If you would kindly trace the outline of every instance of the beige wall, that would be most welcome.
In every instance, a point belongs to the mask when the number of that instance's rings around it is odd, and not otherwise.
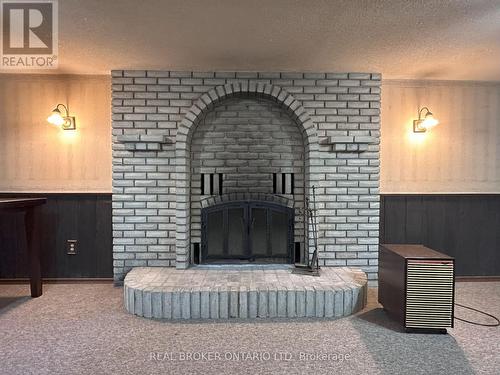
[[[448,81],[385,81],[382,86],[381,151],[381,193],[421,192],[425,193],[448,192],[500,192],[500,83],[491,83]],[[441,124],[426,134],[413,134],[412,129],[412,120],[417,117],[418,108],[427,105]]]
[[[451,81],[399,81],[385,80],[382,89],[381,193],[426,192],[500,192],[500,84]],[[110,78],[106,76],[5,75],[0,75],[0,191],[35,192],[111,192]],[[71,112],[77,117],[77,132],[64,132],[47,123],[46,118],[53,107],[60,102],[69,104]],[[410,131],[419,106],[428,106],[442,123],[430,132],[422,135],[415,135]]]
[[[111,192],[111,130],[110,77],[104,76],[5,75],[0,75],[0,192]],[[77,131],[63,131],[50,124],[45,120],[57,103],[69,104],[71,115],[76,116]]]

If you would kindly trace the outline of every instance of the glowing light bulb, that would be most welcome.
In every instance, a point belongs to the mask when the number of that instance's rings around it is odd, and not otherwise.
[[[58,126],[62,126],[65,122],[65,121],[61,114],[59,110],[55,109],[47,119],[48,122],[54,125]]]
[[[420,126],[428,130],[438,125],[439,123],[439,121],[435,118],[434,118],[433,114],[429,112],[425,117],[425,118],[421,124]]]

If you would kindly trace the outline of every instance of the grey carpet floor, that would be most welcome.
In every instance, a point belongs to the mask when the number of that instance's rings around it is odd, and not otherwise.
[[[27,285],[0,285],[0,374],[237,374],[241,373],[256,374],[460,374],[500,374],[500,328],[477,327],[460,322],[447,335],[407,334],[388,318],[376,302],[376,289],[370,290],[369,304],[365,310],[354,316],[337,320],[274,320],[170,322],[150,320],[133,316],[125,312],[122,303],[122,289],[108,284],[46,284],[42,298],[30,299]],[[478,307],[496,315],[500,315],[500,282],[480,283],[457,283],[457,302]],[[456,316],[488,322],[487,319],[457,307]],[[194,359],[186,358],[191,353]]]

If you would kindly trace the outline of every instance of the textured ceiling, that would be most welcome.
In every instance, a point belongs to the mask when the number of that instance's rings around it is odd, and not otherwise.
[[[123,68],[189,70],[314,71],[371,71],[383,73],[384,78],[451,79],[466,80],[500,80],[500,0],[415,0],[401,1],[353,0],[349,1],[281,0],[120,0],[60,0],[60,68],[58,73],[74,73],[107,74],[110,70]]]

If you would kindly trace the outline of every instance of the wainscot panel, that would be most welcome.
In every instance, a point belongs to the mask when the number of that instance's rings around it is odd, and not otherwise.
[[[419,243],[456,258],[456,276],[500,276],[500,194],[420,194],[409,195],[381,195],[381,214],[380,243],[405,243],[414,244]]]
[[[412,194],[408,195],[381,195],[381,206],[380,243],[420,243],[456,258],[457,276],[500,276],[500,200],[500,194],[441,194],[437,195],[423,194]],[[42,209],[41,247],[43,252],[42,261],[42,275],[46,278],[105,278],[112,277],[111,217],[111,194],[26,194],[0,193],[0,197],[17,196],[29,197],[48,196],[48,202]],[[26,247],[23,233],[22,216],[1,214],[0,219],[0,278],[16,278],[27,277]],[[76,255],[66,255],[68,238],[78,240]]]
[[[111,194],[60,193],[54,194],[32,194],[0,193],[0,197],[48,197],[47,205],[41,206],[40,231],[42,278],[112,278],[112,251]],[[0,214],[0,278],[22,278],[28,276],[28,268],[26,247],[22,214]],[[67,255],[67,240],[77,240],[76,255]]]

